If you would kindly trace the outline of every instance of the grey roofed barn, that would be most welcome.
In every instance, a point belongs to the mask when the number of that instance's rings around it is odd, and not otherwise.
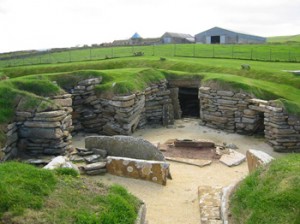
[[[196,43],[213,44],[241,44],[246,43],[244,44],[257,43],[265,43],[267,38],[263,37],[241,33],[225,29],[219,27],[215,27],[197,34],[195,36]]]
[[[173,44],[176,43],[193,43],[195,42],[195,38],[189,34],[178,33],[166,32],[166,34],[165,32],[161,38],[162,43],[166,44],[173,43]]]

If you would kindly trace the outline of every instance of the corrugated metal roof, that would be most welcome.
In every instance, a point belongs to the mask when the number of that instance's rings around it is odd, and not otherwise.
[[[194,38],[192,35],[188,34],[178,33],[167,32],[162,36],[167,35],[171,37],[182,38],[184,39],[193,38]]]

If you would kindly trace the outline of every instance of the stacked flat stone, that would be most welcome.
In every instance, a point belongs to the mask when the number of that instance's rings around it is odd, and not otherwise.
[[[231,132],[236,132],[242,134],[253,134],[259,131],[259,128],[264,127],[264,132],[267,142],[273,147],[275,151],[288,152],[300,152],[300,119],[299,117],[288,114],[283,107],[277,105],[276,102],[257,99],[253,99],[250,94],[238,92],[218,90],[208,87],[200,87],[199,91],[200,107],[200,116],[204,125],[217,129],[222,129]]]
[[[5,131],[6,133],[6,144],[2,150],[2,152],[6,155],[1,159],[4,161],[11,159],[17,156],[17,143],[18,139],[17,126],[16,122],[15,122],[8,124]]]
[[[300,118],[292,115],[288,115],[288,113],[281,108],[271,103],[270,102],[270,106],[267,106],[267,111],[265,114],[265,136],[268,141],[275,151],[286,152],[300,152]]]
[[[72,115],[74,126],[74,131],[98,132],[102,131],[102,127],[104,124],[100,101],[96,95],[94,90],[96,85],[100,84],[102,80],[102,76],[97,78],[92,78],[83,80],[77,83],[77,85],[73,87],[70,91],[73,97],[73,109],[74,111]]]
[[[101,78],[95,78],[81,81],[71,90],[74,99],[73,104],[74,111],[73,114],[73,122],[75,127],[75,131],[80,131],[111,135],[118,135],[116,134],[128,135],[132,134],[138,127],[140,128],[144,126],[148,123],[154,123],[167,125],[174,122],[172,104],[170,98],[170,92],[167,88],[166,84],[166,80],[153,84],[144,91],[135,93],[130,95],[121,96],[117,95],[107,98],[96,95],[94,90],[95,86],[101,83]]]
[[[209,87],[199,87],[200,111],[200,117],[206,126],[217,129],[225,130],[229,132],[236,132],[236,123],[241,123],[241,115],[247,107],[247,102],[244,100],[252,98],[248,95],[243,93],[230,91],[220,90],[213,89]]]
[[[16,111],[16,117],[18,132],[18,147],[21,152],[32,155],[39,155],[43,154],[54,155],[58,155],[62,154],[71,147],[71,141],[72,137],[70,133],[73,127],[72,124],[72,118],[71,114],[72,110],[72,100],[70,94],[67,94],[54,98],[53,100],[60,109],[53,109],[50,111],[43,111],[39,112],[33,111]]]
[[[159,83],[150,85],[149,87],[145,89],[145,94],[146,98],[145,109],[147,123],[152,124],[161,124],[166,125],[175,123],[174,122],[174,112],[171,98],[170,97],[170,90],[167,89],[167,81],[162,79]]]

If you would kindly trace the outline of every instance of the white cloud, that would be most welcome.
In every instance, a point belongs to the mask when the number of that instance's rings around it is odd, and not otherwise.
[[[0,25],[1,29],[0,40],[0,52],[16,50],[74,46],[78,44],[88,44],[106,42],[130,37],[135,31],[144,37],[160,37],[165,31],[188,33],[193,35],[212,27],[217,26],[264,36],[300,34],[300,18],[300,0],[287,1],[283,0],[254,0],[250,1],[222,0],[211,0],[207,2],[196,0],[83,0],[0,0]]]

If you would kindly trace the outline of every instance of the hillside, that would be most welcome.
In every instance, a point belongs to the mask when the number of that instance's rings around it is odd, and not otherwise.
[[[300,34],[296,35],[284,36],[280,36],[268,37],[267,40],[268,43],[280,43],[295,42],[300,42]]]
[[[296,224],[300,222],[300,180],[299,176],[300,168],[299,163],[300,159],[300,155],[294,154],[272,161],[270,165],[262,169],[260,169],[252,173],[241,182],[232,196],[230,205],[231,209],[232,217],[231,223],[236,224],[238,223],[253,224],[259,223],[264,224],[269,224],[273,223],[282,224],[292,223]]]

